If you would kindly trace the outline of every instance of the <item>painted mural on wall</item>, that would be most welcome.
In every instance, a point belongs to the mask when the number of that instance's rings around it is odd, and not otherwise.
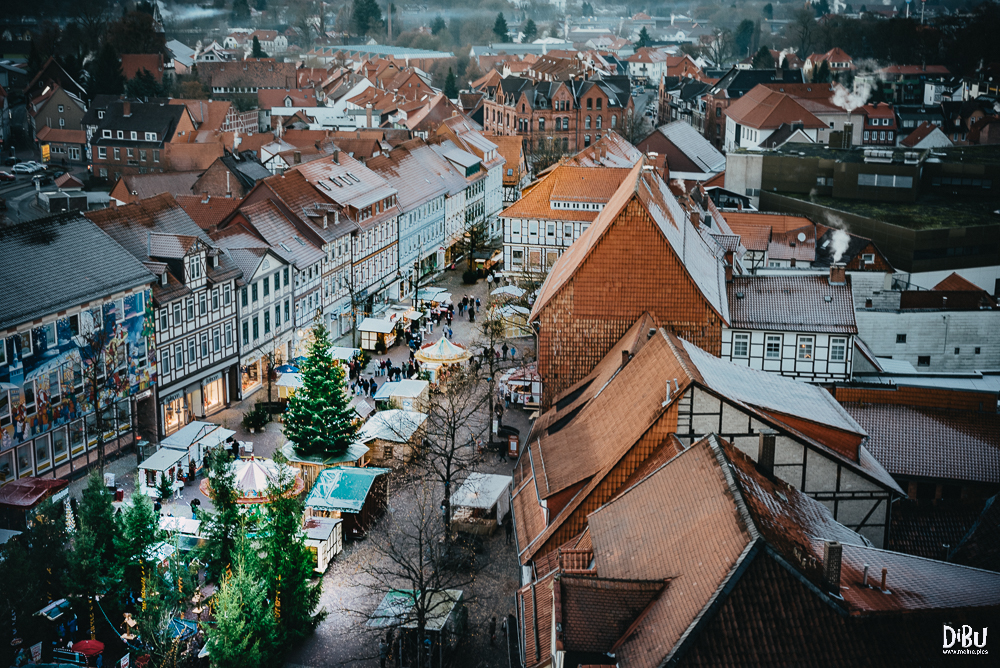
[[[28,333],[6,337],[0,352],[0,452],[92,413],[94,408],[91,380],[99,374],[98,401],[105,410],[117,401],[144,391],[156,383],[151,290],[143,293],[130,295],[97,308],[35,327]],[[108,373],[93,374],[94,363],[103,365]]]

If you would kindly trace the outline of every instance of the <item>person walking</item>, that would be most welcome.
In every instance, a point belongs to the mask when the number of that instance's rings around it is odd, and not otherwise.
[[[374,399],[378,386],[377,382],[373,379],[372,378],[370,385],[370,396]]]
[[[481,300],[478,296],[475,299],[475,305],[477,310],[481,310]]]
[[[516,352],[515,348],[512,344],[510,347],[510,350],[511,360],[513,360],[515,356]]]
[[[502,353],[502,359],[506,361],[509,348],[507,342],[504,342],[501,349]]]
[[[380,662],[380,668],[386,668],[386,665],[389,654],[389,644],[384,638],[380,640],[379,656]]]
[[[497,622],[495,614],[491,619],[489,624],[489,628],[490,642],[491,646],[495,644],[496,636],[496,626]]]
[[[511,544],[512,543],[513,527],[513,523],[512,516],[508,515],[505,525],[506,543]],[[506,624],[504,624],[504,630],[506,636]]]

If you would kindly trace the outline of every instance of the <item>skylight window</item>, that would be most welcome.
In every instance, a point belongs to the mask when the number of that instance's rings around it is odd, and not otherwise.
[[[343,187],[343,184],[336,178],[338,177],[329,177],[329,180],[335,185],[339,187]]]
[[[346,175],[355,181],[355,182],[360,183],[360,179],[351,173],[347,171]]]

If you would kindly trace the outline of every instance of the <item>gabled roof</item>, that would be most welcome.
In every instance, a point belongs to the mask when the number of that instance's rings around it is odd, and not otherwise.
[[[241,206],[239,212],[253,229],[263,237],[276,251],[284,251],[286,259],[290,258],[300,270],[320,262],[326,257],[322,249],[303,236],[291,221],[287,219],[278,206],[269,199]],[[342,224],[351,224],[345,219]],[[345,234],[340,229],[337,234]]]
[[[607,203],[621,184],[629,175],[631,170],[602,167],[595,168],[560,165],[547,174],[520,199],[500,214],[506,218],[532,218],[549,220],[592,221],[598,216],[599,211],[595,210],[552,208],[552,201],[582,201],[590,203]]]
[[[676,121],[656,128],[658,132],[662,135],[704,173],[714,173],[725,169],[726,161],[725,156],[717,149],[701,134],[689,124],[683,121]]]
[[[59,214],[22,223],[0,226],[0,279],[6,287],[0,303],[0,331],[95,300],[99,300],[115,293],[151,283],[155,278],[139,261],[89,220],[76,212]],[[35,272],[30,281],[24,280],[23,263],[28,257],[53,270]],[[99,259],[100,267],[94,266]]]
[[[409,211],[448,193],[448,187],[443,178],[428,172],[424,162],[435,152],[421,140],[412,140],[393,149],[388,153],[371,159],[366,163],[367,167],[377,173],[396,189],[399,205],[403,211]]]
[[[961,276],[957,272],[953,272],[933,287],[932,290],[945,291],[955,291],[984,292],[982,288]]]
[[[809,111],[792,96],[774,91],[760,84],[726,109],[726,116],[739,124],[758,129],[775,129],[784,124],[799,124],[808,129],[828,128],[828,125]]]
[[[233,212],[239,205],[241,201],[237,198],[215,197],[209,198],[207,202],[200,196],[177,196],[176,201],[184,210],[198,225],[202,229],[210,232],[223,220]]]
[[[730,328],[735,329],[828,333],[835,334],[856,334],[857,330],[850,275],[844,285],[832,285],[827,276],[765,276],[748,275],[735,277],[727,285],[730,313]]]
[[[166,173],[124,174],[112,191],[112,196],[126,202],[130,202],[154,197],[163,193],[169,193],[175,196],[181,196],[190,195],[194,184],[200,176],[201,172],[164,172]],[[120,188],[126,192],[119,192]]]
[[[586,261],[591,251],[614,227],[619,214],[633,198],[637,198],[682,264],[696,287],[723,321],[728,321],[728,305],[724,295],[724,270],[703,238],[693,230],[682,209],[661,179],[654,172],[643,170],[643,162],[638,162],[591,225],[559,258],[552,268],[540,290],[532,311],[531,320],[535,319],[548,302],[567,284]]]
[[[923,121],[908,135],[899,143],[904,146],[912,148],[918,144],[935,130],[939,127],[927,121]]]

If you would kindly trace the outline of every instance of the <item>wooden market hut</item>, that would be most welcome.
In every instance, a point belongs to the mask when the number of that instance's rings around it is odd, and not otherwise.
[[[309,456],[300,455],[296,450],[294,444],[290,442],[281,447],[281,451],[291,465],[299,469],[305,485],[305,490],[309,492],[322,471],[332,467],[345,466],[364,467],[370,462],[369,447],[362,443],[354,443],[349,446],[347,451],[341,455],[324,458],[317,455]]]
[[[427,414],[414,411],[391,409],[374,413],[358,432],[357,439],[371,447],[371,462],[380,465],[397,465],[410,462],[417,452],[422,441]]]
[[[388,468],[338,466],[322,470],[304,503],[307,517],[319,517],[343,520],[343,534],[350,537],[362,536],[367,530],[383,513],[387,506],[388,494]]]

